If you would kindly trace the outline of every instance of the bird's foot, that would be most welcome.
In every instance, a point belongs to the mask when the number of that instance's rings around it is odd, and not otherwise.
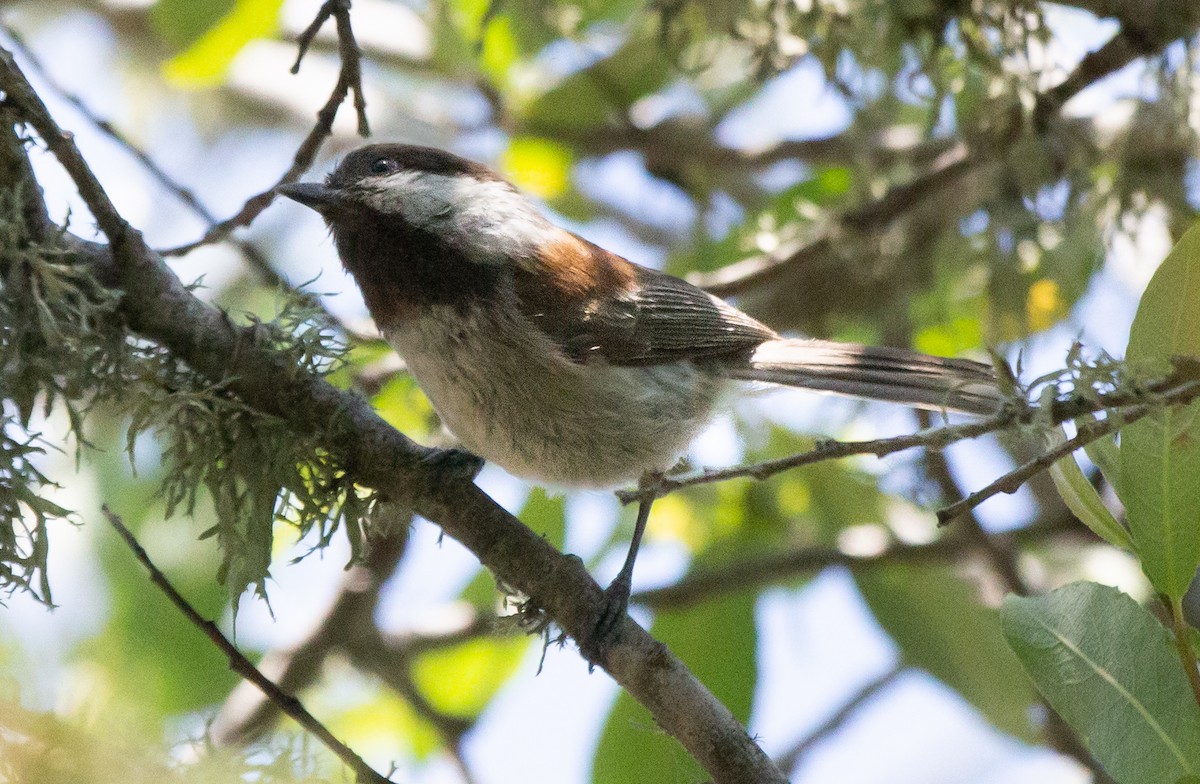
[[[586,638],[578,641],[580,649],[586,659],[593,665],[601,659],[618,639],[622,623],[627,616],[631,590],[631,583],[629,578],[621,574],[604,590],[601,607],[591,632]]]
[[[431,468],[439,477],[455,481],[473,482],[485,464],[485,459],[459,448],[446,448],[444,449],[432,449],[421,458],[421,462]]]

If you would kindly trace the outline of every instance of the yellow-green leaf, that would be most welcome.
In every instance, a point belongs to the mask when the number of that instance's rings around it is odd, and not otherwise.
[[[561,144],[547,139],[532,137],[514,138],[500,160],[504,173],[519,187],[543,199],[552,199],[564,193],[569,184],[572,156],[570,150]]]
[[[1173,406],[1144,418],[1121,431],[1121,497],[1126,506],[1130,529],[1145,571],[1155,588],[1173,599],[1183,596],[1200,563],[1200,400],[1185,407]],[[1200,243],[1200,226],[1188,231],[1156,271],[1142,297],[1132,325],[1126,359],[1132,366],[1168,363],[1172,357],[1182,355],[1200,356]]]
[[[480,638],[452,647],[423,655],[417,659],[413,668],[413,678],[422,694],[436,708],[445,713],[462,718],[472,718],[483,710],[496,692],[517,667],[532,638],[522,636],[507,639],[493,638]]]
[[[283,0],[237,0],[232,9],[188,48],[164,64],[164,76],[179,86],[199,88],[215,86],[221,82],[234,58],[246,44],[255,39],[270,35],[275,31]]]

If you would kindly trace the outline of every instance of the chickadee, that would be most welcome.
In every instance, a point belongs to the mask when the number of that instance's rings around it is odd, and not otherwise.
[[[722,398],[737,381],[766,382],[930,408],[990,415],[1002,404],[991,367],[971,361],[934,357],[907,350],[784,337],[729,304],[676,277],[632,263],[548,221],[514,186],[484,166],[436,148],[380,143],[350,152],[324,182],[281,185],[278,192],[317,211],[329,225],[342,263],[353,276],[379,329],[401,356],[449,430],[468,450],[520,477],[553,486],[609,488],[668,470],[712,417]],[[596,629],[600,639],[613,630],[627,608],[633,564],[651,504],[642,503],[626,563],[607,591],[607,608]]]

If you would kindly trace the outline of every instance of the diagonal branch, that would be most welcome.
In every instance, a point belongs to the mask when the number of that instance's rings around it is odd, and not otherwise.
[[[946,525],[962,514],[975,508],[988,499],[1000,493],[1013,494],[1027,481],[1040,472],[1048,469],[1057,461],[1123,427],[1161,409],[1163,404],[1153,403],[1135,407],[1120,413],[1111,413],[1108,418],[1080,425],[1076,436],[1045,452],[962,499],[939,510],[937,514],[939,525]],[[1200,383],[1183,387],[1175,399],[1167,401],[1168,404],[1187,402],[1200,395]]]
[[[787,270],[826,256],[843,235],[866,236],[882,232],[917,206],[955,187],[979,168],[995,159],[994,152],[968,154],[964,145],[957,145],[939,155],[939,162],[931,172],[910,183],[895,186],[878,199],[846,212],[832,223],[822,236],[800,247],[788,246],[782,251],[751,257],[710,273],[688,276],[691,282],[718,296],[730,297],[773,282]]]
[[[123,521],[105,505],[102,510],[109,522],[148,572],[151,580],[186,619],[205,635],[228,659],[230,668],[248,682],[252,683],[280,709],[316,738],[355,773],[359,782],[385,784],[390,780],[378,773],[353,751],[340,741],[293,696],[283,691],[259,671],[213,623],[199,614],[156,566]]]
[[[29,67],[47,87],[78,110],[83,117],[133,157],[144,170],[168,192],[173,195],[204,222],[210,230],[216,230],[220,221],[192,190],[167,173],[150,155],[109,120],[95,112],[81,97],[71,92],[53,78],[43,63],[17,30],[6,24],[0,24],[0,28]],[[371,337],[345,323],[329,311],[322,299],[295,287],[273,267],[261,250],[246,240],[230,240],[264,285],[289,291],[306,304],[318,309],[347,335],[364,339]]]
[[[267,653],[259,667],[289,693],[297,693],[315,683],[326,659],[346,645],[351,638],[365,629],[374,629],[374,618],[383,584],[390,578],[406,549],[411,516],[389,504],[380,510],[398,519],[386,520],[388,533],[383,536],[365,536],[364,558],[347,570],[337,596],[317,626],[304,642],[289,651]],[[217,745],[243,745],[258,739],[280,715],[278,706],[253,690],[236,688],[225,701],[211,724],[209,735]]]

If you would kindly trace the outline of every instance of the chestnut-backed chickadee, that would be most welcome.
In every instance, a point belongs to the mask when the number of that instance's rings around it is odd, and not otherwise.
[[[631,263],[548,221],[527,198],[489,168],[435,148],[379,143],[351,152],[323,182],[282,185],[278,192],[318,211],[330,226],[339,256],[358,284],[380,331],[400,354],[447,427],[467,449],[518,476],[554,486],[611,487],[671,468],[736,381],[768,382],[924,407],[984,414],[998,410],[1001,401],[991,368],[975,362],[934,357],[906,350],[784,337],[723,301],[676,277]],[[598,624],[601,638],[624,616],[634,559],[650,506],[643,502],[626,564],[608,590],[608,611]]]

